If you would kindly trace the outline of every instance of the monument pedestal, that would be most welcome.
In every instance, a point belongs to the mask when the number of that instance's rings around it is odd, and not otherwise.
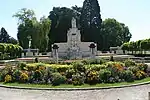
[[[25,56],[23,52],[21,55],[22,58]]]
[[[33,52],[29,52],[31,51],[27,52],[26,53],[26,57],[33,57]]]

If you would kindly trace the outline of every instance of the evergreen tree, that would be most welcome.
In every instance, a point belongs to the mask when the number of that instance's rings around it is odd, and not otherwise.
[[[9,35],[5,29],[5,28],[2,27],[0,33],[0,43],[8,43],[9,41],[10,36]]]
[[[102,21],[100,13],[100,8],[99,4],[97,0],[85,0],[83,4],[82,13],[81,11],[81,16],[80,20],[81,28],[82,41],[93,41],[97,43],[98,47],[99,50],[101,45],[102,39],[102,37],[100,33],[100,29]]]

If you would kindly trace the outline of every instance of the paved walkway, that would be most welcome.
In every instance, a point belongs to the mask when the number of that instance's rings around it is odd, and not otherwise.
[[[25,90],[2,88],[0,88],[0,100],[119,100],[148,100],[148,92],[150,92],[150,84],[148,85],[139,86],[133,87],[121,88],[115,89],[97,90],[79,91],[53,91],[35,90]]]

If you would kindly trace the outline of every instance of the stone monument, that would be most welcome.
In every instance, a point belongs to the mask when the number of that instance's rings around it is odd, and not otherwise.
[[[32,57],[33,56],[33,52],[31,52],[31,40],[32,42],[31,36],[26,37],[28,38],[29,42],[29,47],[27,52],[26,53],[27,58],[28,57]]]
[[[31,40],[32,42],[31,36],[28,36],[27,39],[29,40],[28,44],[29,42],[28,47],[28,49],[23,49],[22,58],[26,57],[30,57],[37,56],[38,55],[38,51],[40,50],[36,49],[31,49]],[[25,52],[26,55],[24,55]],[[34,52],[34,56],[33,54]]]
[[[72,18],[71,25],[73,26],[68,30],[67,37],[67,42],[65,43],[55,43],[51,46],[56,45],[59,47],[58,50],[58,57],[62,58],[75,59],[81,59],[83,57],[90,57],[92,54],[90,54],[94,51],[96,53],[92,53],[95,54],[96,54],[97,50],[97,47],[95,43],[93,42],[81,42],[81,37],[80,30],[78,30],[76,20],[75,18]],[[91,48],[89,47],[91,44],[95,44],[95,46],[96,46],[92,52],[91,53]],[[53,48],[52,51],[53,52],[54,52]]]

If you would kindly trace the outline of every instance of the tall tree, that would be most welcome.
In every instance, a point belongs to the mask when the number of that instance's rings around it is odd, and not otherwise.
[[[47,36],[50,30],[50,20],[48,18],[42,17],[38,22],[35,16],[34,11],[29,9],[24,8],[22,9],[14,15],[12,16],[18,18],[18,32],[17,36],[19,41],[19,44],[25,49],[29,48],[29,41],[27,37],[30,36],[31,36],[32,41],[31,48],[35,48],[36,50],[37,48],[41,51],[39,52],[43,52],[47,50],[48,42],[47,43],[48,38]]]
[[[102,21],[100,13],[100,8],[99,4],[97,0],[85,0],[83,4],[83,6],[80,20],[81,28],[82,41],[93,41],[97,43],[98,47],[99,50],[100,48],[102,37],[100,33],[100,29]]]
[[[40,46],[38,48],[42,51],[46,51],[47,50],[49,46],[48,47],[49,43],[49,38],[48,36],[50,29],[51,22],[48,17],[47,19],[44,15],[40,20],[40,32],[41,32],[38,37],[40,37],[39,40]]]
[[[36,48],[34,44],[33,44],[35,40],[34,41],[35,37],[34,39],[32,36],[35,36],[35,34],[33,34],[34,22],[36,22],[36,20],[35,16],[34,11],[29,9],[23,8],[17,12],[12,16],[18,18],[18,31],[17,35],[19,42],[20,45],[25,49],[29,48],[28,47],[28,38],[27,38],[29,35],[33,38],[32,39],[32,47]]]
[[[127,26],[124,25],[126,24],[120,23],[114,19],[107,18],[109,19],[105,19],[102,23],[101,29],[101,33],[103,37],[103,46],[102,44],[103,50],[110,50],[108,49],[112,46],[120,46],[124,43],[130,41],[130,39],[132,36]]]
[[[15,38],[11,37],[9,39],[9,43],[14,44],[18,44],[18,42]]]
[[[81,11],[81,7],[73,6],[72,8],[60,7],[54,7],[52,11],[50,11],[49,18],[51,21],[51,28],[49,36],[50,40],[50,45],[56,42],[66,42],[67,40],[67,32],[68,30],[71,26],[71,21],[72,17],[75,17],[77,20],[77,26],[80,27],[79,21],[80,19]],[[51,49],[50,47],[49,49]]]
[[[9,35],[5,29],[5,28],[2,27],[0,33],[0,43],[8,43],[9,41],[10,36]]]
[[[18,12],[13,15],[13,17],[19,18],[18,19],[18,24],[25,24],[26,21],[31,20],[35,18],[35,14],[34,11],[26,8],[22,8],[22,9],[18,11]]]

